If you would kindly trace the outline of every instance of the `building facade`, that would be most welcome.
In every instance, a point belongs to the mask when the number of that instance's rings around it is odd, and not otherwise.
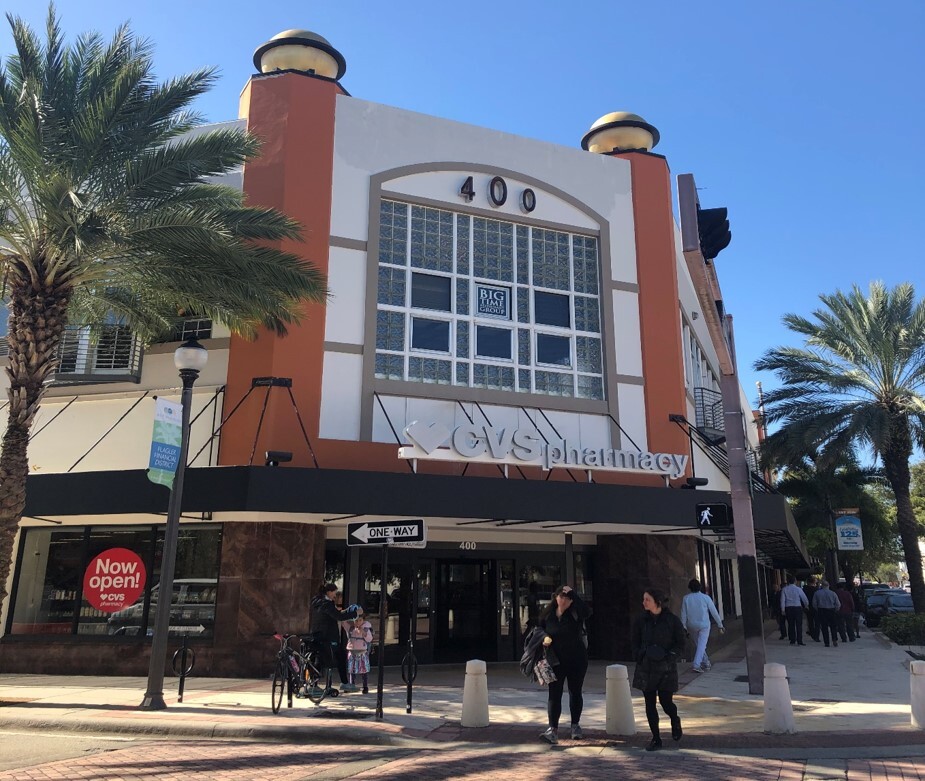
[[[264,674],[272,654],[272,632],[307,630],[309,599],[323,581],[337,581],[346,598],[378,617],[385,580],[386,622],[372,621],[386,639],[386,663],[398,662],[411,638],[421,662],[518,659],[522,634],[561,583],[571,583],[592,603],[591,653],[601,658],[628,659],[628,630],[646,585],[664,588],[679,602],[689,577],[700,577],[727,617],[741,614],[735,558],[727,531],[697,528],[697,504],[730,502],[719,364],[700,289],[681,248],[667,161],[652,150],[659,133],[637,115],[605,115],[573,149],[363,101],[341,87],[344,59],[322,37],[303,31],[286,31],[256,51],[257,72],[243,90],[238,121],[263,139],[263,155],[226,183],[244,189],[250,202],[276,207],[304,224],[304,242],[288,245],[327,273],[331,295],[327,306],[307,306],[305,320],[283,339],[267,333],[249,343],[206,321],[183,324],[209,351],[209,363],[195,387],[190,452],[170,624],[172,637],[187,634],[198,646],[200,674]],[[66,657],[70,670],[139,673],[147,670],[168,491],[146,479],[154,395],[178,397],[171,343],[141,348],[121,325],[102,330],[76,329],[33,432],[28,503],[0,625],[0,671],[51,671]],[[786,502],[754,475],[754,515],[762,573],[806,563]],[[113,548],[134,552],[142,575],[134,600],[117,610],[95,607],[87,592]],[[421,520],[427,532],[424,546],[390,546],[384,574],[382,548],[349,533],[353,523]],[[757,449],[758,431],[750,414],[744,422],[751,447]]]

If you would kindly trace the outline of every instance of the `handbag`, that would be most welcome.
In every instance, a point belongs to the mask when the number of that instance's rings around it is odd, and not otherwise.
[[[556,681],[557,679],[552,667],[544,655],[538,660],[534,666],[534,677],[540,685],[548,685]]]

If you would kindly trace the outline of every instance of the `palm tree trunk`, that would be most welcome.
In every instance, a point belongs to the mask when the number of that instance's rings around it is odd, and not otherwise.
[[[11,292],[8,342],[9,346],[9,364],[6,370],[10,381],[8,423],[0,451],[0,603],[7,596],[6,586],[12,563],[14,538],[25,507],[28,470],[28,443],[30,430],[45,390],[45,382],[56,367],[57,350],[65,326],[70,290],[59,288],[35,291],[30,282],[14,283]]]
[[[910,435],[907,420],[894,417],[891,422],[888,446],[884,450],[882,454],[885,472],[895,495],[897,524],[900,536],[909,577],[914,608],[916,613],[925,613],[925,578],[923,578],[922,559],[917,525],[910,495],[911,477],[909,462],[912,452]]]

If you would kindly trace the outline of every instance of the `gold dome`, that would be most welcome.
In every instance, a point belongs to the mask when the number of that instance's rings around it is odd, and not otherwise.
[[[609,113],[596,120],[583,138],[581,144],[582,148],[593,153],[608,154],[613,152],[637,150],[651,151],[658,143],[660,139],[659,131],[637,114],[622,111]]]
[[[339,80],[346,72],[346,63],[344,57],[323,37],[309,30],[291,29],[277,34],[255,51],[253,61],[256,68],[260,73],[269,73],[280,70],[294,70],[312,74],[334,80]]]

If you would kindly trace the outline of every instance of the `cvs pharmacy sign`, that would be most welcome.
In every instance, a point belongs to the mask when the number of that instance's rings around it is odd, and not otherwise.
[[[143,592],[146,578],[146,572],[141,558],[131,550],[123,548],[112,548],[102,552],[91,561],[85,572],[83,582],[83,596],[92,607],[105,612],[116,612],[135,602]]]

